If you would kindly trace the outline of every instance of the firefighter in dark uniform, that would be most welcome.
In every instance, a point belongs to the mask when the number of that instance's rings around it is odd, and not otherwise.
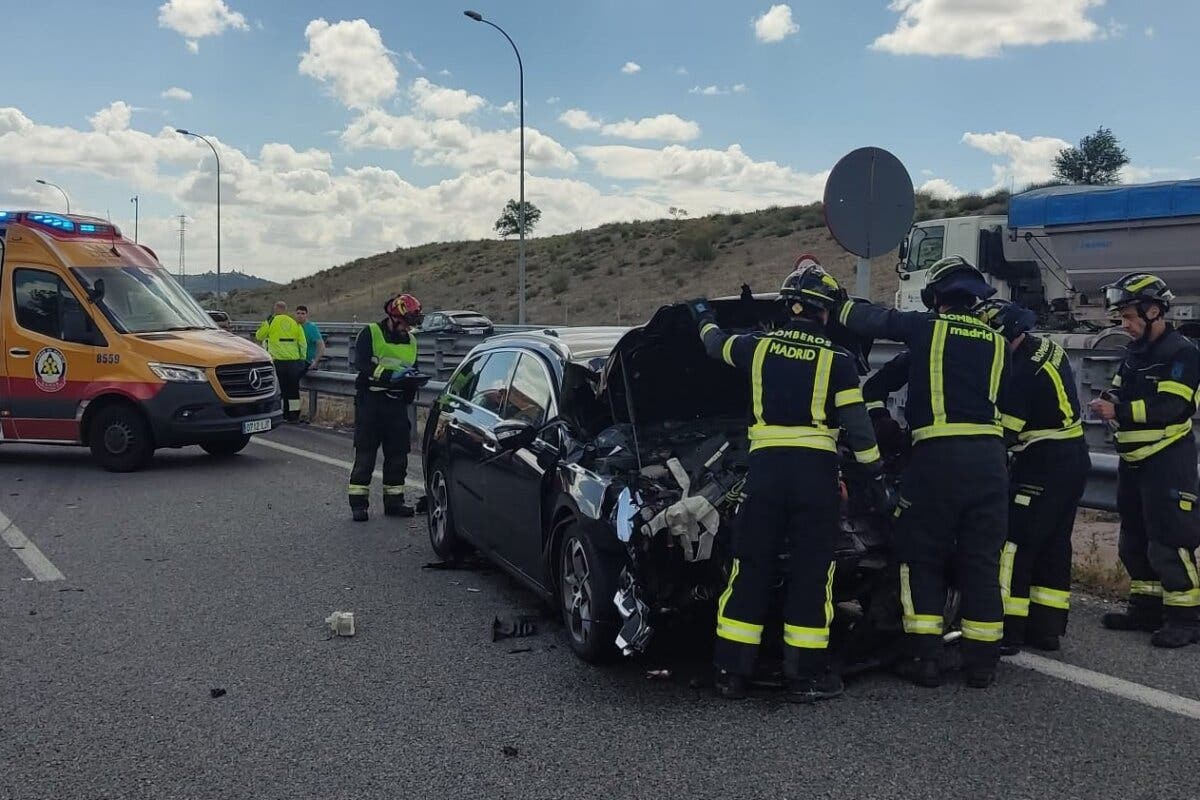
[[[1200,641],[1200,592],[1195,553],[1200,541],[1200,523],[1195,512],[1198,490],[1197,453],[1192,427],[1200,381],[1200,349],[1164,319],[1173,296],[1161,278],[1135,272],[1106,287],[1106,305],[1121,316],[1121,326],[1134,338],[1114,379],[1111,399],[1094,399],[1089,406],[1099,418],[1116,423],[1116,445],[1120,460],[1118,476],[1118,510],[1121,516],[1119,555],[1131,578],[1128,608],[1122,612],[1105,614],[1102,624],[1109,629],[1154,631],[1151,641],[1157,647],[1177,648]]]
[[[781,549],[789,551],[787,592],[784,609],[784,668],[789,679],[787,699],[807,703],[838,696],[844,690],[840,676],[830,670],[828,649],[833,610],[834,549],[839,528],[840,499],[837,446],[840,427],[856,460],[872,471],[879,471],[880,457],[861,398],[856,364],[848,352],[832,344],[823,330],[831,311],[846,294],[836,281],[809,258],[785,280],[779,296],[788,309],[789,321],[782,329],[763,334],[728,335],[719,328],[705,300],[691,303],[707,353],[745,373],[751,385],[753,419],[747,433],[750,441],[749,471],[736,523],[731,574],[718,606],[715,659],[719,694],[731,698],[745,697],[747,679],[753,672]]]
[[[355,360],[358,370],[356,383],[354,440],[355,458],[348,487],[349,501],[354,521],[367,521],[370,489],[378,449],[383,448],[383,495],[385,516],[413,517],[414,507],[405,504],[404,495],[411,433],[408,412],[417,390],[427,379],[416,374],[417,341],[410,329],[420,325],[422,315],[420,302],[410,294],[400,294],[384,304],[385,319],[367,325],[359,335],[355,347]]]
[[[958,256],[938,260],[929,270],[921,296],[930,312],[904,312],[863,303],[843,303],[837,319],[852,332],[860,336],[896,340],[908,345],[908,393],[905,414],[912,433],[913,451],[902,478],[896,537],[906,656],[897,663],[897,672],[920,686],[936,687],[941,683],[940,657],[945,624],[946,568],[951,562],[962,599],[963,668],[968,686],[985,688],[994,682],[1003,630],[1003,606],[999,582],[999,556],[1007,531],[1008,480],[1006,455],[997,403],[1008,360],[1004,339],[971,313],[978,300],[995,293],[978,270]]]
[[[1011,458],[1008,536],[1000,557],[1000,581],[1005,613],[1002,652],[1012,655],[1025,645],[1045,651],[1059,650],[1059,638],[1065,633],[1069,608],[1072,559],[1071,539],[1078,505],[1085,488],[1090,464],[1075,379],[1065,350],[1054,342],[1029,334],[1037,319],[1033,312],[1005,300],[987,300],[975,309],[977,315],[1010,342],[1011,372],[1002,390],[1000,409]]]

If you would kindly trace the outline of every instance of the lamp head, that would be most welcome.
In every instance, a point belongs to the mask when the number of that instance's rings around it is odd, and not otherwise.
[[[467,10],[463,12],[465,16],[469,17],[475,21],[483,21],[483,16],[479,12],[471,10]]]

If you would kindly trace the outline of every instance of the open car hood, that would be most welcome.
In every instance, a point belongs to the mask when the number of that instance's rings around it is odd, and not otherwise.
[[[661,307],[645,325],[630,329],[618,342],[602,369],[597,397],[611,409],[616,423],[636,422],[638,426],[666,422],[684,422],[706,418],[747,416],[750,408],[750,382],[738,370],[708,356],[699,335],[698,328],[685,303]],[[773,330],[786,324],[786,311],[774,296],[760,296],[712,300],[719,326],[730,333],[749,333]],[[857,358],[860,373],[864,375],[871,342],[860,339],[835,322],[828,327],[826,335]]]

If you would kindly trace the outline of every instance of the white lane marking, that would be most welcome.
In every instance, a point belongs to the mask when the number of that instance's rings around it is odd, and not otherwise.
[[[1012,657],[1005,658],[1004,662],[1029,669],[1043,674],[1186,717],[1200,720],[1200,701],[1184,697],[1112,676],[1026,652],[1022,652]]]
[[[7,516],[0,512],[0,536],[13,552],[25,565],[37,580],[41,582],[62,580],[66,578],[40,550]]]
[[[349,471],[353,466],[352,462],[338,459],[257,436],[251,439],[251,442],[283,452],[302,457],[332,466],[340,467]],[[407,479],[405,487],[417,491],[424,492],[424,485]],[[373,477],[382,481],[382,470],[376,469],[373,473]]]

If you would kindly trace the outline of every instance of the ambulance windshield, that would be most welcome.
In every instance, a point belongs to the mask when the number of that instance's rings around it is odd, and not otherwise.
[[[186,330],[213,329],[217,327],[209,316],[166,270],[159,268],[126,265],[122,266],[88,267],[73,269],[74,274],[92,294],[98,290],[98,281],[103,281],[103,295],[97,302],[111,322],[123,333],[143,333]]]

